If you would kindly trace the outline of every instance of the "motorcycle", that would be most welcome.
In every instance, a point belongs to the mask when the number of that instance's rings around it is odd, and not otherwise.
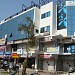
[[[9,68],[9,65],[7,64],[2,64],[1,68],[5,70],[6,72]]]

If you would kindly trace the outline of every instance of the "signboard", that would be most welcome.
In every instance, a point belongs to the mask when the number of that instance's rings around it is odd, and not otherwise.
[[[12,58],[19,58],[19,55],[16,53],[12,53]]]
[[[6,50],[6,46],[0,46],[0,52],[1,52]]]
[[[0,39],[0,45],[5,45],[6,40],[7,39],[4,38]]]
[[[17,49],[17,54],[22,54],[23,52],[23,50],[21,49]]]
[[[9,41],[9,42],[6,43],[8,44],[13,44],[13,41]]]
[[[59,53],[59,48],[58,47],[52,48],[54,47],[49,47],[51,48],[47,48],[47,52],[54,54],[55,53]]]
[[[66,6],[69,6],[74,4],[74,1],[66,1]]]
[[[52,56],[49,54],[41,54],[40,53],[39,58],[50,58]]]

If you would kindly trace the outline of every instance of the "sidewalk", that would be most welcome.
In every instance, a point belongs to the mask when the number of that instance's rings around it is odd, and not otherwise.
[[[26,72],[28,75],[34,74],[35,75],[58,75],[54,72],[51,72],[53,73],[46,71],[40,71],[36,72],[35,69],[32,69],[28,68],[27,67]],[[20,68],[20,70],[19,75],[21,75],[21,71],[22,72]]]
[[[67,72],[63,72],[63,74],[60,72],[59,71],[60,74],[55,73],[57,72],[53,72],[43,71],[44,72],[40,71],[36,72],[35,69],[33,69],[27,68],[26,71],[27,75],[75,75],[75,72],[73,73],[68,74]],[[10,73],[6,74],[8,72],[2,69],[0,69],[0,75],[11,75],[9,74]],[[21,75],[22,71],[22,68],[19,69],[19,74],[17,73],[16,75]]]
[[[27,75],[32,75],[30,74],[39,75],[58,75],[56,74],[52,74],[48,72],[40,72],[42,71],[38,72],[37,72],[33,69],[31,69],[27,68],[26,71]],[[6,71],[2,69],[0,69],[0,75],[9,75],[11,74],[6,74]],[[16,75],[21,75],[22,71],[21,67],[19,70],[19,74],[17,73]]]

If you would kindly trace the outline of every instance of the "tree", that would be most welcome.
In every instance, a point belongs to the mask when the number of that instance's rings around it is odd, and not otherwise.
[[[27,64],[28,60],[28,55],[29,47],[34,47],[36,44],[36,39],[34,35],[34,29],[35,25],[34,22],[29,18],[31,17],[26,17],[27,24],[20,24],[20,26],[18,28],[19,31],[22,31],[27,35],[26,38],[28,41],[26,44],[27,57],[23,64],[23,66],[22,75],[25,75],[26,73]]]

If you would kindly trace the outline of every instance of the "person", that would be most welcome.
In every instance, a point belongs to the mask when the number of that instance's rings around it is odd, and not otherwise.
[[[13,61],[11,61],[9,65],[10,75],[15,75],[16,73],[16,63],[15,65]]]
[[[34,69],[34,64],[32,64],[32,69]]]
[[[14,66],[14,62],[12,60],[9,65],[9,67],[11,70]]]

